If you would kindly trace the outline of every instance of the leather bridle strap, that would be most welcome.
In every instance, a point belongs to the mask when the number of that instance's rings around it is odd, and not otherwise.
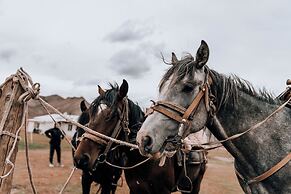
[[[123,107],[121,111],[118,112],[121,112],[119,117],[118,122],[117,122],[112,134],[111,137],[116,139],[118,136],[123,127],[122,128],[122,123],[124,120],[128,120],[128,109],[127,111],[128,107],[128,102],[126,97],[124,100],[124,102]],[[109,151],[113,143],[113,141],[109,141],[103,153],[103,155],[107,155],[107,154]]]
[[[248,185],[251,184],[260,182],[267,178],[271,176],[279,170],[288,163],[291,159],[291,153],[289,153],[289,154],[274,166],[267,171],[260,175],[252,179],[247,182]]]
[[[180,123],[181,123],[183,118],[180,115],[176,114],[173,112],[161,107],[162,106],[158,106],[156,105],[154,106],[150,109],[154,109],[153,110],[158,112]]]
[[[182,118],[186,120],[188,120],[190,116],[197,108],[201,100],[205,94],[205,92],[208,88],[207,89],[207,84],[205,84],[194,99],[190,106],[187,109],[184,114]],[[207,96],[206,98],[208,98]]]
[[[183,107],[177,104],[174,104],[170,102],[166,101],[157,101],[155,105],[160,105],[166,107],[179,113],[182,115],[185,113],[186,109]]]
[[[170,102],[164,101],[159,101],[154,104],[151,108],[151,109],[160,113],[180,123],[182,123],[189,120],[189,118],[197,108],[203,97],[207,98],[210,96],[205,96],[206,92],[208,89],[207,83],[206,85],[205,83],[204,85],[188,108],[186,110],[185,108]],[[175,111],[177,112],[172,112]]]

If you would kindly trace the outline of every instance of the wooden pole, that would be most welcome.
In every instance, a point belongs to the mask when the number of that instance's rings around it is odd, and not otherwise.
[[[0,179],[0,193],[6,194],[10,193],[12,188],[13,170],[11,172],[7,177],[3,178],[2,176],[7,174],[11,170],[12,166],[6,163],[6,159],[13,146],[13,142],[17,141],[14,136],[21,125],[24,112],[24,106],[18,100],[20,96],[25,92],[21,85],[17,77],[15,76],[10,76],[0,87],[0,174],[1,178]],[[18,149],[18,141],[11,155],[10,160],[14,165],[15,163],[16,157]]]

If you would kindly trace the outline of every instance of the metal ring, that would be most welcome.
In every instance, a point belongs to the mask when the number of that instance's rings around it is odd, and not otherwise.
[[[97,160],[98,160],[99,163],[104,163],[106,160],[106,155],[104,154],[100,154]]]

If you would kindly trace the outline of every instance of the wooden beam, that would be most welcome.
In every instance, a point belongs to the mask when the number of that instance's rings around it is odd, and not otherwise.
[[[24,92],[24,90],[20,84],[16,76],[10,76],[0,87],[0,175],[2,176],[8,173],[11,169],[11,165],[8,165],[5,161],[9,153],[13,146],[15,139],[16,138],[9,134],[15,134],[21,125],[22,119],[24,113],[23,104],[19,103],[18,99]],[[12,188],[13,171],[5,178],[0,179],[0,193],[10,193]],[[16,157],[18,149],[18,141],[16,146],[11,156],[10,161],[15,164]]]

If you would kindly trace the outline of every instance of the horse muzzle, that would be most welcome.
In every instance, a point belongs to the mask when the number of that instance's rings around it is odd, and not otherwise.
[[[75,155],[74,160],[75,166],[80,169],[84,170],[88,170],[89,168],[89,163],[91,158],[89,154],[85,153],[86,154],[82,154],[81,157],[76,157]]]

